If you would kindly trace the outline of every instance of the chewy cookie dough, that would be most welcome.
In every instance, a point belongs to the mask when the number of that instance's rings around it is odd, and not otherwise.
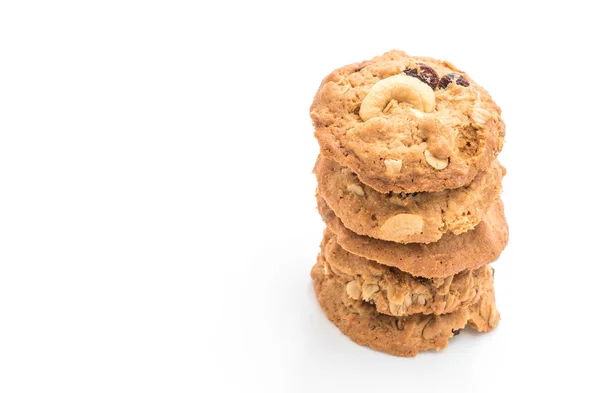
[[[374,349],[398,356],[414,356],[420,351],[431,349],[439,350],[446,347],[449,340],[468,324],[480,331],[488,331],[496,327],[500,319],[500,315],[496,309],[493,289],[483,292],[479,301],[468,307],[460,308],[450,313],[439,315],[414,314],[409,316],[400,317],[387,315],[378,313],[374,306],[361,300],[356,300],[348,297],[346,293],[345,282],[336,276],[325,276],[323,266],[319,263],[313,267],[311,272],[318,301],[328,318],[345,334],[352,340],[361,345],[368,345]]]
[[[486,90],[479,86],[466,74],[447,62],[425,57],[412,57],[401,51],[395,50],[364,62],[351,64],[334,71],[323,80],[311,107],[311,115],[322,154],[329,156],[355,173],[361,181],[379,192],[409,193],[426,191],[436,192],[468,185],[479,172],[488,169],[503,146],[505,127],[500,117],[501,112]]]
[[[347,296],[356,300],[361,300],[372,303],[379,313],[397,316],[404,316],[418,313],[425,314],[440,314],[452,312],[460,308],[467,307],[479,301],[481,294],[493,288],[493,272],[491,267],[487,265],[474,270],[465,270],[449,277],[428,279],[416,277],[392,267],[388,267],[347,252],[336,243],[334,234],[326,229],[319,257],[319,263],[323,268],[323,273],[326,277],[340,279],[345,286]]]
[[[460,235],[446,234],[438,242],[427,244],[416,243],[406,244],[400,244],[358,235],[344,227],[340,221],[322,198],[317,195],[317,202],[319,211],[328,228],[335,234],[337,243],[348,252],[385,265],[395,267],[412,275],[429,278],[450,276],[466,269],[474,269],[496,260],[505,247],[508,241],[508,228],[505,220],[503,205],[499,199],[489,209],[484,218],[473,230]]]
[[[439,192],[401,193],[381,193],[360,182],[357,176],[348,169],[343,167],[331,158],[320,155],[314,169],[318,183],[318,193],[347,228],[360,235],[364,235],[383,240],[405,243],[428,243],[438,241],[447,231],[458,235],[474,228],[482,219],[490,205],[497,199],[501,191],[501,181],[506,172],[496,159],[487,170],[479,173],[469,185]]]
[[[480,331],[489,331],[499,324],[500,315],[495,306],[494,271],[489,264],[498,258],[508,242],[508,229],[500,196],[505,169],[496,159],[504,144],[505,129],[500,110],[488,93],[467,75],[448,62],[425,57],[412,57],[401,51],[394,50],[370,60],[342,67],[334,71],[322,81],[311,106],[311,116],[321,150],[313,171],[317,179],[317,205],[326,227],[317,261],[311,272],[317,298],[327,317],[353,341],[398,356],[415,356],[419,351],[445,348],[450,338],[468,325]]]

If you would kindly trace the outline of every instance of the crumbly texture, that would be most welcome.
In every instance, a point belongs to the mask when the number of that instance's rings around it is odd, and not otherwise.
[[[378,313],[374,306],[361,300],[352,299],[347,295],[344,281],[336,276],[325,276],[322,264],[317,263],[310,272],[314,282],[314,288],[319,302],[327,317],[345,334],[356,343],[397,356],[414,356],[420,351],[432,349],[439,350],[446,347],[450,339],[468,324],[480,331],[488,331],[496,327],[500,319],[500,315],[496,308],[493,288],[483,293],[479,301],[468,307],[460,308],[451,313],[436,315],[415,314],[403,317],[391,316]]]
[[[374,305],[379,313],[397,316],[404,316],[418,313],[427,314],[440,314],[452,312],[459,308],[469,306],[478,301],[482,293],[493,287],[493,270],[489,265],[473,270],[468,269],[454,275],[442,278],[434,278],[430,279],[415,277],[396,268],[386,266],[350,253],[341,248],[335,240],[335,235],[326,229],[321,246],[321,252],[318,259],[326,276],[334,276],[344,282],[347,294],[352,299],[367,301]]]
[[[469,184],[478,173],[488,168],[502,148],[504,142],[505,126],[500,116],[501,112],[486,90],[479,86],[466,74],[447,62],[425,57],[411,57],[401,51],[394,50],[364,62],[351,64],[334,71],[323,80],[311,107],[311,115],[322,153],[331,157],[357,174],[362,182],[381,192],[437,192]],[[471,84],[466,87],[452,81],[445,89],[434,89],[414,78],[401,76],[418,62],[428,65],[436,71],[440,78],[451,73],[459,73]],[[375,85],[388,78],[394,78],[388,81]]]
[[[361,182],[351,170],[340,165],[334,160],[325,156],[319,156],[314,170],[318,183],[318,192],[347,228],[358,234],[401,243],[428,243],[437,241],[447,232],[460,234],[472,229],[481,221],[490,205],[497,199],[502,189],[501,183],[505,170],[496,159],[487,170],[479,173],[469,185],[439,192],[399,193],[381,193]]]
[[[430,278],[451,276],[465,269],[474,269],[495,261],[508,243],[508,229],[504,215],[503,203],[499,199],[491,205],[483,220],[472,230],[459,235],[448,233],[435,243],[425,244],[416,243],[404,244],[381,240],[359,235],[347,229],[319,195],[317,199],[319,211],[328,228],[335,234],[337,243],[343,248],[349,252],[391,267],[395,267],[414,276]]]

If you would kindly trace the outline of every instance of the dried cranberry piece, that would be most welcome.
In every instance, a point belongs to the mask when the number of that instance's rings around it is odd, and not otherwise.
[[[439,77],[437,73],[434,69],[427,65],[423,63],[416,63],[416,64],[404,70],[404,73],[409,76],[414,77],[429,85],[432,89],[436,88],[439,82]]]
[[[457,84],[466,87],[467,87],[471,84],[460,74],[456,73],[451,73],[442,77],[439,83],[438,87],[441,89],[445,89],[450,83],[454,81]]]

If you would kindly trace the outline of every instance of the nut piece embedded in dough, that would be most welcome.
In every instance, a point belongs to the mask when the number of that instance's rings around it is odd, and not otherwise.
[[[412,304],[412,298],[410,294],[406,294],[404,298],[404,307],[408,309]]]
[[[357,281],[353,280],[346,285],[346,291],[349,297],[356,300],[360,299],[361,293],[361,289],[360,289]]]
[[[362,293],[363,300],[369,300],[372,296],[374,294],[379,291],[380,287],[376,284],[367,284],[363,286]]]
[[[474,125],[477,128],[484,126],[487,121],[490,117],[491,116],[489,112],[487,110],[480,107],[476,107],[474,108],[473,108],[471,117],[474,123]]]
[[[391,314],[394,315],[399,315],[403,313],[403,308],[402,304],[398,304],[391,302],[389,302],[389,309]]]
[[[449,162],[448,158],[442,159],[437,158],[432,155],[428,150],[425,150],[424,155],[427,163],[434,168],[438,170],[441,170],[447,167]]]
[[[360,186],[356,184],[350,183],[351,184],[347,184],[347,191],[359,196],[365,196],[364,191],[361,186]]]
[[[421,216],[413,214],[406,214],[402,213],[393,216],[387,219],[380,228],[379,232],[381,239],[392,241],[401,240],[403,237],[421,233],[423,229],[423,219]]]
[[[414,108],[423,112],[432,112],[435,106],[435,96],[431,87],[416,78],[401,74],[390,77],[379,81],[373,86],[363,101],[360,108],[359,114],[363,121],[379,116],[391,100],[394,99],[399,103],[405,102]]]
[[[384,162],[386,169],[386,174],[390,175],[394,175],[400,172],[402,168],[403,161],[399,159],[385,159]]]

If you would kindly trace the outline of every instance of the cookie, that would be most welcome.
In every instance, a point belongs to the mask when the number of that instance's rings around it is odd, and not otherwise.
[[[323,80],[311,106],[311,116],[322,152],[357,174],[361,181],[380,192],[436,192],[468,185],[479,172],[488,169],[504,144],[505,126],[500,116],[501,112],[486,90],[479,86],[466,74],[447,62],[425,57],[411,57],[401,51],[392,51],[367,61],[352,64],[335,70]]]
[[[420,351],[431,349],[439,350],[446,347],[449,340],[468,324],[480,331],[488,331],[496,327],[500,319],[500,315],[496,308],[493,288],[483,293],[479,301],[468,307],[460,308],[450,313],[439,315],[414,314],[409,316],[400,317],[387,315],[378,313],[374,306],[366,302],[353,299],[347,296],[344,281],[335,276],[325,276],[323,272],[323,266],[318,263],[312,268],[311,275],[314,281],[314,288],[319,302],[327,317],[345,334],[356,343],[397,356],[414,356]]]
[[[469,185],[439,192],[399,193],[381,193],[360,182],[356,175],[333,160],[320,155],[314,169],[318,183],[318,193],[324,198],[328,205],[347,228],[358,234],[401,243],[428,243],[437,241],[447,232],[460,234],[472,229],[480,222],[491,204],[497,199],[502,189],[501,182],[505,172],[504,168],[495,160],[488,170],[479,173]]]
[[[450,276],[466,269],[474,269],[494,261],[498,258],[508,242],[508,229],[504,215],[503,203],[499,199],[490,207],[483,220],[472,230],[459,235],[448,233],[435,243],[423,244],[418,243],[402,244],[376,239],[370,237],[358,235],[344,227],[342,223],[319,195],[317,201],[319,211],[328,228],[335,234],[337,243],[343,248],[349,252],[385,265],[397,268],[412,275],[429,278]]]
[[[404,316],[418,313],[425,314],[438,314],[449,313],[461,308],[469,306],[478,301],[482,293],[493,287],[493,269],[487,265],[474,270],[465,270],[449,277],[427,279],[413,276],[397,269],[374,262],[347,252],[336,243],[334,234],[326,228],[321,246],[321,252],[318,259],[326,276],[341,280],[345,287],[347,296],[356,300],[361,300],[372,303],[379,313],[397,316]]]

